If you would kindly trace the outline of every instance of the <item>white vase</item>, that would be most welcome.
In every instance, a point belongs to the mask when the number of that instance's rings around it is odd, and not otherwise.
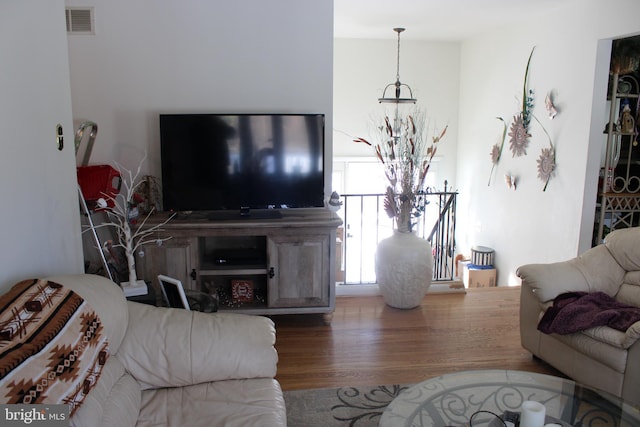
[[[375,267],[377,282],[386,304],[394,308],[408,309],[416,307],[420,304],[431,284],[433,271],[433,259],[432,250],[429,242],[411,233],[394,231],[392,236],[379,242],[375,257]]]

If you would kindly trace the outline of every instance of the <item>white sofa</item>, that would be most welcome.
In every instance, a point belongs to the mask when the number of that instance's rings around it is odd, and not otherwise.
[[[522,280],[520,311],[520,328],[522,345],[534,355],[550,364],[577,382],[609,392],[640,406],[640,321],[636,321],[624,332],[605,326],[597,326],[581,331],[567,334],[543,333],[538,330],[539,321],[558,295],[569,292],[585,292],[591,294],[600,291],[624,304],[640,307],[640,227],[616,230],[607,236],[604,244],[590,249],[580,256],[570,260],[547,264],[532,264],[521,266],[516,273]]]
[[[118,285],[100,276],[90,275],[47,277],[50,282],[58,283],[78,294],[91,305],[101,320],[108,340],[110,354],[98,380],[72,418],[72,425],[80,427],[239,426],[286,426],[286,411],[281,388],[275,379],[277,360],[274,325],[269,318],[227,313],[201,313],[178,309],[163,308],[127,301]]]

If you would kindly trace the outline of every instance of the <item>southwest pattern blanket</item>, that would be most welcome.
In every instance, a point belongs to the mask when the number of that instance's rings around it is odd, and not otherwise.
[[[71,290],[57,283],[38,279],[19,282],[10,291],[0,297],[0,402],[10,404],[68,404],[72,415],[98,380],[109,354],[108,342],[99,317],[84,299]]]

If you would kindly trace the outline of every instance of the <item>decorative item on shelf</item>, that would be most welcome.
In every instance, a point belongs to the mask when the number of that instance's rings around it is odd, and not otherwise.
[[[625,103],[623,106],[621,115],[620,120],[620,124],[619,126],[622,133],[630,134],[635,132],[635,121],[631,113],[631,109],[628,103]]]
[[[333,212],[337,212],[342,207],[343,203],[340,199],[340,195],[335,191],[333,191],[330,196],[326,203],[327,208]]]
[[[228,309],[232,308],[236,309],[245,307],[248,303],[256,306],[266,306],[266,299],[264,293],[259,291],[261,290],[254,289],[254,296],[252,301],[244,301],[234,300],[229,288],[219,287],[221,288],[217,288],[215,292],[219,301],[219,307]]]
[[[632,86],[631,82],[628,81],[621,77],[618,81],[618,85],[617,92],[624,95],[629,94],[631,91],[633,86]]]
[[[134,293],[138,296],[146,287],[146,283],[142,280],[138,280],[136,271],[135,254],[145,245],[151,243],[159,245],[170,238],[157,238],[157,233],[162,230],[162,226],[172,219],[173,215],[161,223],[148,227],[144,226],[155,209],[151,209],[145,216],[141,216],[137,206],[141,199],[138,191],[144,181],[140,179],[141,167],[146,157],[146,152],[135,173],[116,164],[115,168],[119,173],[122,179],[122,187],[119,193],[115,195],[105,193],[103,198],[98,199],[97,205],[107,213],[108,221],[94,226],[94,228],[109,227],[114,227],[118,238],[118,243],[109,245],[112,252],[115,248],[123,249],[127,263],[128,275],[128,280],[120,283],[125,293]]]
[[[190,307],[192,311],[198,311],[202,312],[209,313],[217,312],[219,307],[219,302],[217,294],[210,294],[200,291],[186,289],[185,292]]]
[[[151,212],[155,210],[157,212],[162,209],[161,187],[159,178],[151,175],[145,175],[142,180],[142,184],[140,189],[140,193],[142,196],[143,202],[142,204],[143,208],[143,213]]]
[[[252,302],[254,299],[254,285],[252,280],[244,279],[232,279],[231,284],[232,300],[235,302]]]

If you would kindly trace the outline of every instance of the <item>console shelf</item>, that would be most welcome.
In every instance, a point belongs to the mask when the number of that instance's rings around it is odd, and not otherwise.
[[[242,313],[263,315],[317,313],[324,314],[328,323],[335,308],[336,229],[343,223],[336,214],[325,209],[293,209],[281,211],[279,218],[270,218],[209,220],[201,215],[192,217],[182,215],[163,226],[157,238],[170,238],[160,246],[148,245],[143,248],[144,256],[139,258],[137,264],[139,275],[157,287],[157,274],[164,274],[180,279],[186,288],[216,294],[220,301],[220,310],[231,310]],[[167,215],[159,214],[147,223],[149,227],[166,220]]]
[[[265,267],[261,268],[243,268],[241,269],[229,267],[225,267],[218,269],[201,269],[200,272],[201,275],[212,276],[240,275],[256,275],[254,274],[266,275],[267,271]]]

